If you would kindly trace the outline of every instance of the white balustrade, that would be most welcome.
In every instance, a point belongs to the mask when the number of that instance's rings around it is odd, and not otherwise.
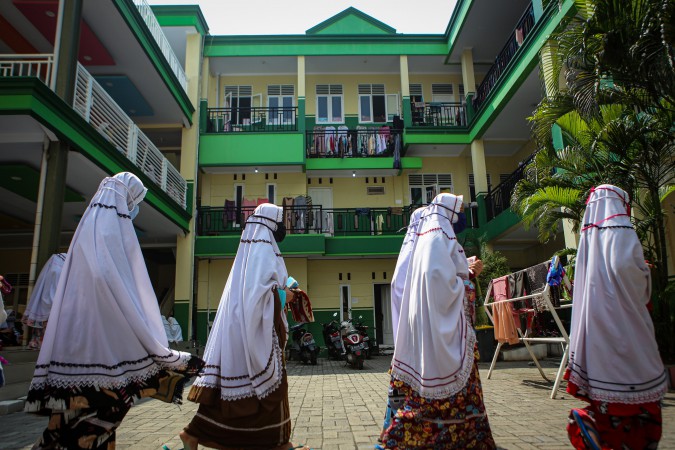
[[[123,154],[174,200],[184,208],[186,204],[186,196],[187,184],[180,174],[162,154],[146,135],[141,131],[119,106],[82,65],[78,63],[73,108],[121,153]]]
[[[0,56],[0,77],[37,77],[50,87],[53,58],[53,54],[6,54]]]
[[[160,25],[155,16],[151,8],[145,0],[134,0],[134,3],[149,29],[151,33],[165,57],[185,92],[187,92],[187,81],[185,73],[179,61],[162,30]]]

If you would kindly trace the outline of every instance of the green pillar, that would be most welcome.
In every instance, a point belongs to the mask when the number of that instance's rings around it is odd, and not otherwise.
[[[200,133],[206,133],[207,131],[208,111],[208,101],[205,99],[201,99],[199,107],[199,123]]]
[[[475,93],[471,92],[468,92],[470,93],[467,93],[465,98],[466,104],[465,103],[466,110],[466,114],[467,126],[472,123],[473,120],[476,114],[476,113],[473,106],[473,98],[475,97]]]
[[[409,96],[407,97],[403,97],[402,101],[403,115],[404,127],[407,129],[412,127],[411,101]]]
[[[476,195],[476,201],[478,205],[478,223],[479,229],[483,227],[488,223],[487,216],[487,212],[486,199],[487,193],[481,192]]]
[[[51,142],[47,150],[46,167],[41,169],[46,171],[42,216],[40,227],[40,236],[38,245],[37,270],[40,270],[52,254],[58,251],[60,243],[61,224],[67,174],[67,169],[69,146],[65,141]],[[72,105],[76,75],[80,33],[80,25],[82,18],[83,0],[61,0],[62,4],[60,9],[61,31],[56,47],[55,62],[57,64],[55,86],[56,94],[68,104]]]

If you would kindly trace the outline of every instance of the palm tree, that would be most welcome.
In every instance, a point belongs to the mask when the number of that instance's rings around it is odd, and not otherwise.
[[[527,169],[525,178],[517,185],[511,202],[527,226],[537,224],[541,240],[551,239],[561,219],[570,219],[578,229],[588,192],[592,186],[604,183],[614,184],[629,192],[634,200],[636,229],[643,243],[646,256],[653,264],[655,322],[662,352],[668,358],[675,356],[672,331],[675,307],[667,297],[667,259],[664,212],[660,204],[675,182],[675,50],[675,3],[671,0],[576,0],[577,15],[559,32],[552,37],[554,49],[542,70],[548,96],[538,106],[531,117],[538,153]],[[554,145],[553,133],[562,137],[563,145]],[[559,84],[560,75],[564,75],[564,84]]]

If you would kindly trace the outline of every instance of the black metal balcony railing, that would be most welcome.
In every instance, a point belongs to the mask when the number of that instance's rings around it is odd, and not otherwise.
[[[411,107],[412,126],[423,126],[446,127],[466,127],[466,109],[465,104],[461,103],[435,102],[430,103],[418,102],[412,102]]]
[[[394,235],[400,233],[402,228],[407,228],[410,212],[418,206],[379,208],[324,208],[318,204],[311,206],[296,206],[284,208],[284,220],[288,234],[328,234],[334,236],[357,235]],[[215,207],[200,207],[198,211],[197,234],[203,236],[210,236],[240,234],[247,219],[253,212],[256,206],[242,206],[233,208]]]
[[[333,236],[393,235],[405,233],[411,212],[422,205],[414,205],[403,207],[362,208],[323,208],[320,204],[310,206],[302,206],[284,207],[284,221],[288,234],[327,234]],[[230,208],[218,207],[202,207],[198,208],[197,225],[197,233],[201,236],[235,235],[241,233],[248,217],[253,214],[255,206],[243,206]],[[474,228],[478,225],[467,216],[467,228]]]
[[[530,4],[518,22],[514,30],[503,48],[497,56],[495,62],[489,70],[477,90],[473,102],[474,110],[478,111],[487,97],[503,74],[505,70],[534,27],[535,23],[534,13],[532,4]]]
[[[306,132],[306,157],[311,158],[338,157],[369,157],[392,156],[398,147],[400,153],[402,146],[402,131],[385,127],[359,127],[351,130],[346,127],[315,127],[314,130]]]
[[[231,108],[208,108],[207,132],[212,133],[245,132],[267,132],[290,131],[297,131],[297,107],[233,107]]]
[[[534,158],[534,154],[518,165],[520,166],[493,190],[489,189],[488,194],[485,199],[487,221],[489,221],[510,207],[510,200],[517,182],[524,178],[525,170],[527,166],[532,160]]]

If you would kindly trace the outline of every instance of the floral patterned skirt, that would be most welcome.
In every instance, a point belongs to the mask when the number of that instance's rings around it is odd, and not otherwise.
[[[582,389],[570,382],[566,390],[574,396],[590,403],[589,407],[573,409],[570,413],[567,429],[569,439],[575,449],[584,450],[589,448],[583,437],[579,426],[573,416],[573,412],[577,413],[586,424],[591,426],[596,430],[601,441],[600,446],[603,450],[618,449],[628,450],[657,449],[662,433],[662,418],[660,401],[640,404],[626,404],[602,402],[591,400]]]
[[[403,381],[392,379],[390,386],[390,407],[387,411],[392,415],[385,418],[385,426],[380,439],[385,449],[495,449],[496,445],[493,439],[485,409],[477,362],[479,358],[477,348],[474,348],[475,356],[472,372],[466,385],[459,393],[444,399],[427,399],[422,397]]]

